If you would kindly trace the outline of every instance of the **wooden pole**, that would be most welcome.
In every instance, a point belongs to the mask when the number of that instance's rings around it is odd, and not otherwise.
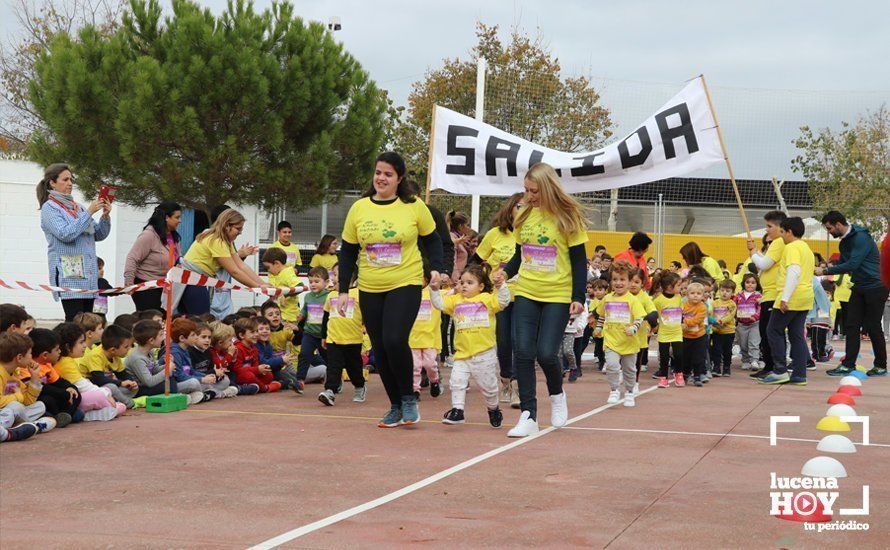
[[[716,129],[731,183],[734,191],[740,213],[746,232],[748,240],[751,238],[751,231],[736,182],[720,127],[717,119],[716,114],[708,89],[705,79],[702,73],[700,76],[705,93]]]
[[[436,118],[436,111],[437,105],[434,104],[431,120],[431,125],[429,143],[429,157],[426,178],[426,185],[425,198],[424,202],[428,204],[430,199],[431,185],[431,176],[433,167],[434,149],[435,124]]]
[[[171,347],[172,305],[172,282],[165,280],[164,292],[166,300],[165,337],[164,368],[165,377],[164,380],[164,395],[169,397],[170,391],[170,377]],[[169,253],[168,270],[173,268],[175,261],[175,256],[174,245],[169,245]]]

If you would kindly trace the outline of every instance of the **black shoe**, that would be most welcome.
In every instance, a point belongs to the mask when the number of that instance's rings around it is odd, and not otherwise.
[[[453,408],[446,412],[442,422],[446,424],[461,424],[465,423],[464,411],[461,409]]]
[[[429,386],[430,382],[425,370],[421,370],[421,377],[420,386],[421,388],[425,388]]]
[[[703,383],[701,377],[697,376],[696,375],[693,379],[693,382],[694,386],[698,387],[702,387],[703,385]]]
[[[772,373],[772,369],[769,369],[765,367],[753,373],[749,374],[749,377],[756,379],[759,379],[764,377]]]
[[[23,423],[15,427],[7,429],[7,433],[8,433],[6,441],[18,441],[30,438],[39,432],[38,427],[32,423]]]
[[[489,419],[490,425],[494,428],[500,428],[502,424],[503,419],[503,415],[500,409],[499,408],[492,410],[488,410]]]
[[[853,372],[854,368],[841,365],[836,368],[826,371],[826,374],[830,376],[845,376],[852,372]]]
[[[727,370],[722,373],[723,378],[724,377],[729,377],[731,376],[731,372],[728,370]]]
[[[887,374],[887,369],[882,367],[874,367],[866,373],[869,377],[882,376],[886,376]]]
[[[430,393],[431,397],[435,398],[441,395],[441,388],[440,383],[436,382],[437,383],[430,383]]]
[[[711,375],[714,377],[722,377],[722,373],[719,371],[712,371]]]
[[[73,420],[72,416],[66,412],[60,412],[59,414],[55,415],[55,419],[57,424],[56,427],[59,428],[63,428],[69,425]]]
[[[414,394],[415,397],[418,402],[420,401],[420,393],[419,391],[415,391]]]
[[[806,386],[808,382],[806,377],[795,377],[791,376],[788,383],[791,385],[802,386]]]
[[[571,369],[569,373],[568,382],[571,383],[575,383],[578,378],[578,376],[577,369]]]

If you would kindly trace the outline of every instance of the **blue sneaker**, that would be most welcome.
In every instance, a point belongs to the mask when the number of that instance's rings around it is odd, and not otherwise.
[[[83,421],[84,419],[85,413],[79,409],[77,409],[72,415],[72,420],[74,423],[78,423]]]
[[[832,376],[847,376],[851,372],[855,370],[854,368],[842,365],[841,365],[836,368],[825,371],[827,375]]]
[[[887,369],[882,367],[875,367],[867,372],[867,377],[883,376],[887,376]],[[855,371],[858,372],[860,371]]]
[[[240,385],[238,389],[239,389],[238,394],[241,395],[253,395],[259,393],[259,385],[252,383],[250,384],[246,384]]]
[[[419,422],[421,418],[419,413],[417,396],[414,395],[402,396],[402,405],[401,409],[402,413],[402,423],[406,425],[411,425]]]
[[[808,384],[807,379],[806,377],[793,377],[793,376],[789,378],[789,384],[799,386],[805,386]]]
[[[378,427],[385,428],[392,428],[397,427],[402,424],[402,408],[398,405],[392,405],[389,411],[378,423]]]
[[[779,374],[773,372],[763,378],[758,380],[758,383],[763,384],[775,385],[787,383],[791,381],[790,376],[787,372]]]

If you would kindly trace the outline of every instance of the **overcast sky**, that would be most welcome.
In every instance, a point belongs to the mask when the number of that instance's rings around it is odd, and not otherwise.
[[[500,25],[505,36],[514,23],[531,34],[540,32],[553,55],[559,58],[565,74],[585,74],[605,78],[593,80],[604,88],[603,103],[612,110],[620,134],[629,131],[673,95],[687,79],[703,72],[711,85],[719,119],[740,177],[764,177],[783,169],[782,177],[792,177],[786,161],[793,150],[789,143],[801,125],[829,126],[890,101],[890,24],[890,3],[886,0],[803,1],[791,0],[753,0],[733,2],[709,0],[657,1],[524,0],[506,1],[455,0],[435,2],[412,0],[298,0],[297,12],[307,19],[327,21],[330,16],[339,16],[344,27],[336,35],[382,87],[388,89],[398,103],[404,104],[412,84],[428,70],[439,67],[443,58],[464,57],[475,42],[475,21]],[[9,15],[9,0],[4,1],[0,17],[5,35],[15,31]],[[199,0],[217,13],[225,7],[225,0]],[[260,9],[271,3],[266,0],[255,2]]]

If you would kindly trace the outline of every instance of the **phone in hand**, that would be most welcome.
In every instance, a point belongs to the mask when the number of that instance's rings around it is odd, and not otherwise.
[[[101,185],[99,192],[99,200],[104,201],[110,204],[113,202],[118,187],[113,185]]]

